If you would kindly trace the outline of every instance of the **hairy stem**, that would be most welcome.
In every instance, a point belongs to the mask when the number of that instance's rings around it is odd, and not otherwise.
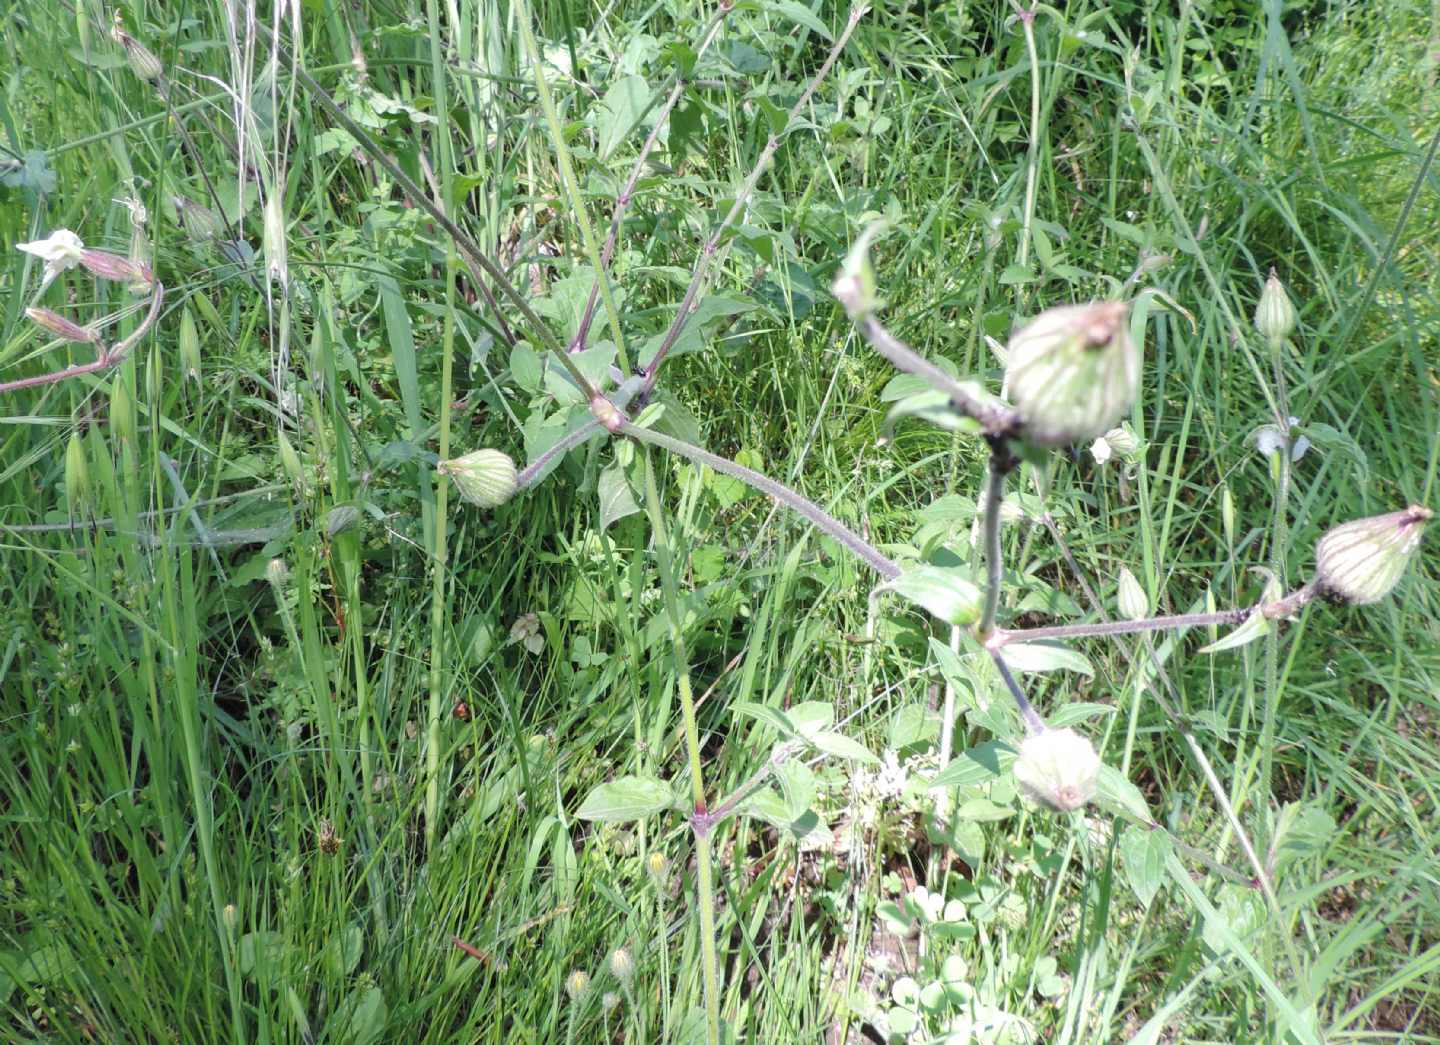
[[[153,326],[159,315],[163,303],[165,290],[162,284],[157,281],[153,284],[149,309],[145,317],[132,333],[112,346],[99,345],[96,358],[93,362],[26,378],[0,383],[0,393],[9,392],[56,383],[74,376],[102,371],[120,363],[132,347]]]
[[[687,458],[742,481],[803,516],[888,580],[898,577],[902,572],[899,566],[854,532],[807,498],[786,486],[762,474],[688,443],[648,429],[640,428],[626,421],[620,427],[618,432],[639,442],[652,445]]]
[[[606,241],[600,255],[600,267],[593,285],[576,334],[569,347],[570,352],[582,351],[587,345],[589,329],[597,307],[601,281],[605,276],[614,254],[625,215],[646,162],[671,114],[686,90],[687,81],[678,74],[674,77],[667,97],[658,112],[655,123],[642,146],[625,182],[615,201]],[[722,0],[707,26],[696,49],[696,57],[703,55],[717,36],[725,18],[733,8],[733,0]]]
[[[709,836],[712,824],[706,807],[698,727],[682,627],[678,591],[665,514],[659,497],[651,455],[645,454],[645,491],[667,614],[681,707],[691,783],[694,816],[692,827],[696,845],[698,901],[708,1044],[720,1045],[719,994],[720,990],[712,865]]]
[[[1005,684],[1015,701],[1028,733],[1033,734],[1041,733],[1047,728],[1045,722],[1029,701],[999,650],[989,650],[991,657]]]
[[[921,356],[893,334],[871,315],[866,314],[854,318],[857,330],[876,351],[899,369],[923,378],[933,388],[947,395],[955,409],[978,422],[987,436],[998,438],[1012,434],[1018,429],[1020,422],[1017,413],[997,399],[988,401],[977,395],[978,387],[957,382],[942,370]]]

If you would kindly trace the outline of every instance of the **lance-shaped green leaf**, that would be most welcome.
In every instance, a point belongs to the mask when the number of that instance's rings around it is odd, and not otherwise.
[[[980,617],[982,598],[980,590],[960,568],[925,564],[909,569],[881,587],[885,590],[890,590],[927,610],[946,623],[957,626],[969,625]]]
[[[644,776],[625,776],[598,786],[590,794],[575,815],[578,819],[607,822],[622,822],[638,820],[672,807],[675,801],[670,786],[656,777]]]

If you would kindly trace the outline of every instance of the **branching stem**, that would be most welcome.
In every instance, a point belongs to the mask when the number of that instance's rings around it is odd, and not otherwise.
[[[902,572],[899,566],[862,538],[810,500],[792,489],[760,473],[686,442],[635,425],[627,421],[621,425],[619,432],[639,442],[651,445],[682,456],[742,481],[803,516],[888,580],[898,577]]]
[[[697,258],[689,284],[670,326],[650,363],[641,362],[646,378],[639,400],[644,404],[652,390],[664,360],[677,340],[700,296],[710,265],[725,232],[745,207],[759,179],[778,148],[784,133],[809,102],[814,92],[829,73],[859,21],[868,10],[868,6],[863,3],[854,6],[823,63],[789,111],[785,128],[769,137],[754,167],[736,192],[735,199],[719,226],[703,246]]]

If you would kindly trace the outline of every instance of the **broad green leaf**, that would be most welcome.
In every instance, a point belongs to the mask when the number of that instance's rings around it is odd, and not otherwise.
[[[540,389],[543,378],[543,370],[541,359],[528,342],[518,340],[511,352],[509,365],[512,378],[518,386],[526,392],[533,393]]]
[[[829,30],[808,7],[796,0],[778,0],[770,5],[776,12],[810,30],[829,42],[833,42],[833,36]]]
[[[1127,824],[1122,832],[1119,843],[1122,868],[1126,881],[1144,906],[1148,907],[1166,877],[1165,862],[1173,847],[1168,832],[1158,827],[1149,829]]]
[[[1116,768],[1106,763],[1102,763],[1099,769],[1097,799],[1100,803],[1123,811],[1147,824],[1155,821],[1148,804],[1139,789]]]
[[[1004,659],[1013,672],[1038,673],[1061,670],[1075,671],[1088,676],[1094,676],[1094,670],[1087,658],[1075,651],[1061,645],[1042,641],[1008,644],[1002,650]]]
[[[771,706],[750,702],[739,702],[731,705],[731,711],[736,714],[747,716],[765,723],[779,732],[783,738],[791,739],[800,734],[798,728],[784,712]]]
[[[600,508],[600,529],[602,533],[614,522],[640,511],[623,468],[617,463],[613,463],[601,472],[597,485]]]
[[[651,91],[644,78],[635,74],[618,79],[607,91],[596,111],[598,157],[603,161],[609,159],[615,149],[639,124],[643,118],[651,100]]]
[[[606,340],[584,351],[572,354],[568,357],[596,390],[603,390],[610,382],[610,367],[616,355],[615,346]],[[586,396],[564,368],[552,361],[545,371],[545,387],[560,405],[586,404]]]
[[[827,754],[840,758],[859,761],[868,764],[877,764],[880,760],[863,745],[839,733],[821,730],[808,738],[815,747]]]
[[[976,434],[982,431],[982,426],[970,416],[961,413],[952,406],[950,398],[945,392],[927,389],[899,400],[887,414],[882,432],[885,439],[890,439],[897,424],[905,418],[913,417],[935,425],[945,430]]]
[[[980,784],[996,778],[1009,769],[1017,756],[1010,746],[1000,741],[989,741],[963,751],[930,780],[930,787],[953,787]]]
[[[969,581],[959,568],[921,565],[907,570],[900,576],[886,583],[883,587],[922,607],[946,623],[963,626],[974,622],[979,616],[981,608],[981,593],[978,587]]]
[[[673,803],[673,794],[668,784],[658,778],[646,776],[625,776],[601,785],[592,791],[575,815],[578,819],[607,822],[622,822],[642,819],[671,807]]]
[[[382,990],[374,985],[354,991],[346,997],[326,1026],[326,1040],[343,1041],[351,1045],[371,1045],[382,1040],[388,1020],[388,1011]]]
[[[788,712],[788,718],[803,737],[811,738],[820,731],[828,729],[834,722],[835,711],[832,704],[822,701],[808,701],[792,706]]]

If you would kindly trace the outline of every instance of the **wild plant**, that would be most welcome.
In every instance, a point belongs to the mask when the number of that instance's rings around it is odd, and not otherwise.
[[[450,444],[454,316],[448,316],[434,471],[433,621],[425,721],[426,785],[422,815],[427,852],[439,847],[446,816],[440,733],[446,714],[443,647],[448,483],[467,503],[523,523],[523,496],[570,460],[595,473],[596,447],[608,444],[609,458],[593,477],[603,526],[635,514],[647,521],[676,682],[686,767],[672,780],[658,773],[621,775],[594,788],[572,812],[578,819],[608,824],[653,824],[680,813],[689,829],[707,1042],[727,1041],[715,859],[716,832],[743,815],[794,828],[812,811],[808,759],[881,767],[882,759],[844,731],[823,703],[738,705],[729,709],[773,743],[768,758],[737,788],[718,796],[708,784],[687,633],[685,567],[657,450],[746,484],[801,518],[874,573],[867,651],[885,599],[902,599],[936,618],[947,641],[931,643],[946,686],[936,764],[920,780],[920,795],[949,851],[959,791],[1008,780],[1036,810],[1060,815],[1079,838],[1093,827],[1085,808],[1096,802],[1125,826],[1119,842],[1139,893],[1171,881],[1204,917],[1214,907],[1192,881],[1186,860],[1262,897],[1297,985],[1305,972],[1274,887],[1274,861],[1254,847],[1248,827],[1176,701],[1153,635],[1228,629],[1196,652],[1216,656],[1257,640],[1265,642],[1261,793],[1268,795],[1282,626],[1315,599],[1360,607],[1384,599],[1401,580],[1433,513],[1422,504],[1336,526],[1319,538],[1308,580],[1288,585],[1289,468],[1302,436],[1291,423],[1283,358],[1297,325],[1296,308],[1275,274],[1261,289],[1251,330],[1232,318],[1231,337],[1268,360],[1276,393],[1268,404],[1276,492],[1266,588],[1253,605],[1156,615],[1168,599],[1122,572],[1115,620],[1066,549],[1095,621],[1054,624],[1022,623],[1008,604],[1001,536],[1017,474],[1043,481],[1073,447],[1089,446],[1096,457],[1139,453],[1129,421],[1144,377],[1147,324],[1156,307],[1188,319],[1183,307],[1144,282],[1149,268],[1143,256],[1127,279],[1108,279],[1108,298],[1028,307],[1004,343],[992,343],[1002,371],[970,378],[898,339],[881,321],[883,285],[870,258],[885,241],[885,225],[857,223],[831,292],[862,339],[898,370],[887,426],[919,420],[985,444],[987,465],[978,500],[974,554],[969,562],[939,541],[900,553],[881,546],[802,494],[748,464],[706,450],[698,423],[659,380],[667,360],[695,350],[738,312],[710,292],[719,263],[745,239],[744,220],[758,184],[784,141],[804,127],[817,89],[830,76],[868,7],[858,4],[833,34],[801,4],[776,6],[830,43],[818,68],[788,108],[758,94],[754,104],[769,133],[721,216],[703,230],[686,284],[663,329],[656,332],[626,313],[627,299],[641,297],[615,270],[628,216],[669,122],[738,4],[723,0],[676,55],[673,77],[657,91],[620,82],[602,100],[602,139],[617,143],[648,121],[650,128],[614,197],[603,240],[590,217],[592,186],[577,162],[527,4],[520,0],[517,23],[568,212],[583,251],[564,287],[542,303],[374,138],[352,110],[308,74],[279,34],[266,38],[295,83],[447,238],[508,350],[510,375],[532,402],[521,432],[529,460],[523,467],[497,446],[453,453]],[[1094,670],[1070,640],[1129,641],[1124,651],[1152,679],[1149,691],[1194,759],[1246,860],[1241,872],[1184,843],[1157,820],[1144,793],[1072,726],[1087,713],[1062,705],[1043,717],[1027,694],[1024,676]],[[46,262],[46,285],[72,263],[151,296],[147,317],[128,337],[107,348],[90,329],[38,306],[27,313],[38,326],[64,340],[96,345],[94,362],[0,384],[5,393],[109,370],[155,325],[165,294],[145,261],[89,251],[63,230],[23,248]],[[893,1034],[952,1032],[977,1026],[977,993],[953,963],[931,956],[922,978],[896,994],[886,1028]],[[957,690],[996,684],[1009,695],[1016,715],[990,709],[991,737],[956,752]],[[1293,994],[1256,969],[1281,1025],[1299,1041],[1318,1040],[1304,988]],[[947,897],[914,889],[882,916],[943,938]],[[288,291],[284,228],[266,207],[267,292]],[[205,242],[234,236],[213,210],[179,197],[177,218]],[[115,32],[133,68],[169,104],[163,68],[133,36]],[[1019,223],[1023,256],[1028,251],[1036,204],[1036,155],[1032,149]],[[610,974],[629,996],[636,959],[623,949],[610,955]],[[283,600],[289,573],[279,560],[268,574],[290,634],[298,634]],[[1064,538],[1042,496],[1031,522],[1064,549]],[[577,969],[564,984],[573,1006],[593,994],[591,974]],[[304,473],[297,461],[281,426],[276,435],[291,478]],[[362,792],[369,795],[377,778],[360,737]],[[1022,11],[1020,21],[1033,58],[1035,11]],[[663,849],[646,854],[656,880],[667,874]],[[277,171],[263,171],[268,199],[278,200]],[[323,725],[337,752],[345,748],[333,717]],[[454,303],[457,265],[447,264],[447,294]],[[984,1020],[1010,1019],[986,999]],[[326,521],[337,532],[354,520],[346,515]],[[1222,944],[1230,930],[1214,920]]]

